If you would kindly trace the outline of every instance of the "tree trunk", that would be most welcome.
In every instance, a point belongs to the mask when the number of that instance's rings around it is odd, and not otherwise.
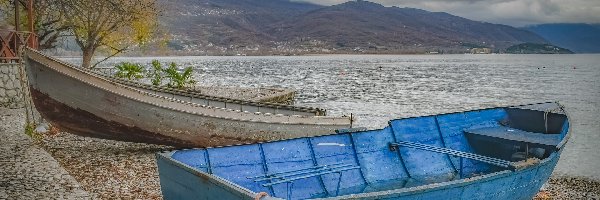
[[[91,48],[83,48],[82,68],[90,68],[92,66],[91,64],[92,58],[93,60],[94,50]]]

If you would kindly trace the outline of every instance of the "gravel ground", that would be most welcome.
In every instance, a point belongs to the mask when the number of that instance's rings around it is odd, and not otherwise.
[[[14,110],[0,108],[0,199],[89,199],[90,195],[82,189],[81,185],[49,154],[41,148],[28,136],[24,132],[24,111],[20,109]]]
[[[2,133],[0,159],[0,199],[21,199],[28,197],[68,198],[76,199],[93,197],[95,199],[162,199],[154,154],[164,150],[173,150],[173,147],[115,141],[82,137],[67,133],[49,134],[36,144],[47,150],[48,153],[36,147],[27,136],[20,131],[5,131],[20,129],[23,119],[23,110],[14,110],[0,109],[2,119],[0,129]],[[600,199],[600,182],[580,178],[560,176],[553,176],[536,197],[535,200],[558,199]],[[64,169],[59,167],[56,161],[62,165]]]
[[[538,200],[555,199],[600,199],[600,182],[591,180],[585,178],[571,177],[557,175],[553,175],[534,199]]]
[[[171,147],[165,146],[134,143],[115,141],[93,138],[83,137],[63,132],[53,136],[48,136],[44,138],[41,145],[60,162],[63,167],[68,171],[78,180],[86,191],[95,195],[101,199],[162,199],[155,157],[155,153],[164,150],[172,150]]]

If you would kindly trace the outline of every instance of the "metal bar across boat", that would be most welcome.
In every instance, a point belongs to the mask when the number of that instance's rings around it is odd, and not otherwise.
[[[270,183],[262,184],[262,186],[266,187],[278,184],[289,182],[302,179],[308,178],[321,175],[335,173],[356,169],[360,168],[360,166],[353,166],[351,167],[343,168],[335,170],[324,172],[303,176],[293,178],[289,179],[285,179],[280,181]]]
[[[256,182],[274,179],[284,179],[287,177],[296,176],[306,174],[322,172],[327,171],[333,171],[340,168],[352,166],[354,164],[348,164],[344,165],[341,165],[333,167],[329,167],[325,166],[321,168],[317,168],[312,170],[305,170],[307,169],[298,170],[294,173],[281,174],[277,175],[271,175],[267,177],[255,179],[254,181]]]
[[[397,141],[399,142],[389,144],[391,145],[404,146],[429,151],[440,153],[448,154],[452,155],[471,159],[491,164],[496,165],[501,167],[510,168],[512,162],[496,158],[489,157],[481,155],[450,149],[438,147],[430,145],[423,144],[403,141]]]

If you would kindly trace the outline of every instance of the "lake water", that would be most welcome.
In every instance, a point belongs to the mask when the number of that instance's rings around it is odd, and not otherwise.
[[[174,57],[152,58],[114,58],[111,63],[126,61],[148,63],[153,59],[169,62],[174,61],[185,66],[195,66],[198,81],[204,85],[216,85],[250,87],[280,87],[296,89],[298,92],[297,105],[326,108],[329,115],[353,114],[359,118],[358,125],[370,128],[385,127],[388,120],[396,118],[434,114],[508,105],[514,105],[557,100],[564,104],[571,115],[574,133],[566,148],[555,172],[562,175],[581,176],[600,180],[600,55],[327,55],[322,56],[272,57]]]

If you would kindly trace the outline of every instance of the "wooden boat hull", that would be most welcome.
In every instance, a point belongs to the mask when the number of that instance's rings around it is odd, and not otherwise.
[[[58,62],[34,51],[29,50],[25,59],[33,102],[40,113],[54,126],[78,135],[126,141],[171,145],[181,147],[203,147],[229,145],[307,136],[305,130],[311,130],[315,134],[326,134],[342,128],[350,128],[350,118],[342,117],[309,116],[260,113],[254,113],[213,106],[219,102],[212,99],[213,107],[154,94],[144,90],[117,83],[84,70]],[[247,108],[253,105],[242,105]]]
[[[276,199],[499,199],[531,200],[550,176],[560,157],[564,146],[570,135],[568,119],[562,110],[558,114],[550,110],[540,111],[527,106],[507,107],[394,120],[385,129],[295,139],[249,145],[202,149],[192,149],[158,153],[157,160],[162,191],[164,199]],[[491,135],[488,131],[500,127],[506,128],[509,135]],[[527,159],[518,158],[522,150],[535,155],[527,155]],[[518,130],[535,130],[544,129],[543,133],[522,132]],[[556,140],[545,140],[549,137],[559,138]],[[529,123],[522,123],[514,120],[525,120]]]
[[[129,126],[113,121],[106,120],[82,109],[76,109],[55,100],[43,93],[32,87],[30,89],[33,101],[37,109],[44,119],[48,120],[52,125],[57,127],[59,130],[64,131],[82,136],[124,141],[148,143],[160,144],[176,146],[194,146],[194,143],[172,137],[165,136],[157,133],[150,132],[134,126]]]

